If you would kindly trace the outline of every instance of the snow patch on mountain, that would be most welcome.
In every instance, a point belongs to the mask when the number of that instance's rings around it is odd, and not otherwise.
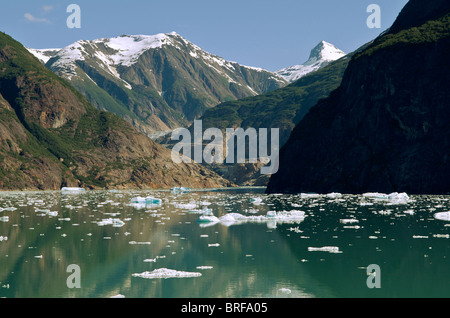
[[[343,57],[346,55],[344,52],[337,48],[333,45],[325,41],[321,41],[316,47],[312,49],[309,59],[305,63],[301,65],[297,65],[285,68],[275,72],[276,74],[284,79],[289,82],[293,82],[312,72],[316,71],[324,67],[330,63]]]

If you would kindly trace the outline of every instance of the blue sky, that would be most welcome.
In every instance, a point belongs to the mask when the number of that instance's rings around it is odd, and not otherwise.
[[[305,62],[311,49],[322,40],[332,43],[345,52],[351,52],[372,39],[391,26],[401,10],[408,1],[404,0],[268,0],[84,0],[63,1],[59,0],[16,0],[2,2],[0,14],[0,30],[10,35],[28,47],[35,48],[56,48],[63,47],[81,39],[89,40],[126,34],[145,34],[168,33],[174,31],[209,52],[242,64],[265,68],[272,71]],[[81,7],[81,29],[69,29],[65,23],[69,15],[66,11],[67,6],[73,2]],[[369,29],[365,23],[370,14],[365,9],[372,3],[380,5],[382,25],[381,29]]]

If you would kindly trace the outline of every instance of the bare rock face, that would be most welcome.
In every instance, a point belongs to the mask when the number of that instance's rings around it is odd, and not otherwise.
[[[63,186],[78,186],[95,189],[110,188],[166,188],[174,186],[199,187],[221,187],[230,185],[229,181],[225,180],[209,170],[197,164],[176,164],[172,162],[170,151],[137,131],[126,121],[110,113],[102,112],[93,107],[81,94],[46,68],[20,44],[5,34],[0,34],[0,189],[18,189],[23,190],[46,189],[59,189]]]
[[[267,192],[314,192],[323,193],[334,192],[351,193],[374,192],[402,192],[426,194],[441,194],[450,192],[450,89],[450,61],[448,54],[450,47],[450,3],[446,1],[437,1],[432,4],[414,0],[409,2],[390,31],[374,41],[368,48],[353,57],[346,71],[341,86],[326,99],[318,103],[297,126],[280,154],[280,170],[270,180]]]

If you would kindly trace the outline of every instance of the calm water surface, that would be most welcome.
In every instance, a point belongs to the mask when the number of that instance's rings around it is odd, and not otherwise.
[[[208,190],[177,194],[166,191],[89,191],[79,194],[66,194],[59,192],[6,192],[0,194],[0,296],[13,298],[110,297],[121,295],[132,298],[152,297],[156,298],[315,297],[450,297],[450,222],[436,218],[435,213],[450,211],[450,196],[410,196],[409,200],[386,200],[360,195],[264,195],[264,189],[235,189],[223,191]],[[200,210],[210,209],[214,216],[220,217],[230,213],[239,213],[249,218],[245,223],[199,223]],[[269,211],[305,211],[304,220],[277,221],[264,217],[255,223],[256,216],[266,216]],[[381,270],[381,289],[369,289],[366,284],[367,278],[366,267],[371,264],[378,264]],[[74,263],[80,267],[81,289],[67,288],[67,267]],[[160,205],[131,204],[130,199],[150,196],[163,200]],[[177,277],[139,277],[143,273],[158,273],[165,268],[164,273],[178,273]],[[111,219],[121,220],[112,224]]]

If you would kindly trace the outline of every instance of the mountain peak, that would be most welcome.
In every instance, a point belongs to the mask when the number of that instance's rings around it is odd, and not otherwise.
[[[275,73],[280,76],[289,82],[293,82],[308,74],[328,65],[331,62],[339,59],[347,55],[342,51],[332,44],[322,40],[319,44],[314,47],[311,51],[309,59],[302,65],[296,65],[282,69]]]
[[[344,52],[332,44],[322,40],[318,45],[311,50],[310,56],[308,60],[305,64],[312,61],[315,62],[319,60],[329,61],[333,61],[338,59],[346,55]]]

